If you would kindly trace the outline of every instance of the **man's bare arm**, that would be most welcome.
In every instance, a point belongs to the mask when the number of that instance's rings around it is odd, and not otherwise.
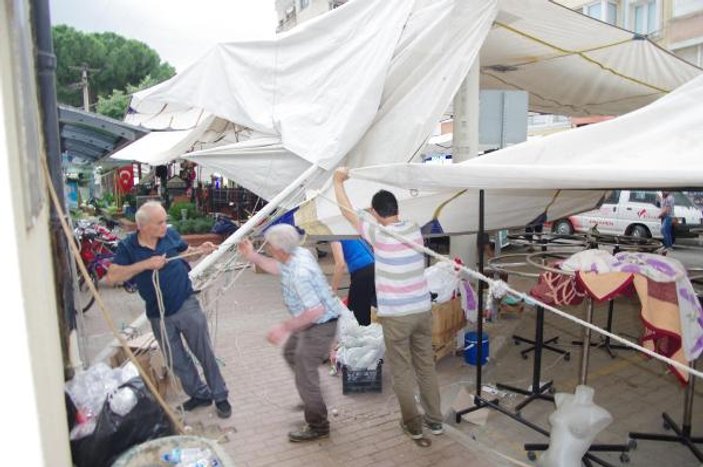
[[[351,224],[355,230],[359,230],[360,226],[360,219],[353,207],[344,188],[344,183],[349,177],[349,169],[346,167],[341,167],[336,169],[334,175],[334,184],[336,200],[340,206],[341,213]]]

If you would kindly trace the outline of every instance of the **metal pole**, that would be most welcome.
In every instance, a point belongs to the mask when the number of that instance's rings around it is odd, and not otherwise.
[[[232,246],[238,243],[241,239],[252,231],[265,217],[276,209],[288,196],[302,185],[311,176],[319,169],[318,164],[314,164],[309,168],[285,189],[277,195],[267,204],[221,244],[217,250],[206,257],[195,266],[190,273],[191,280],[197,280],[203,272],[216,263],[219,258]]]
[[[482,362],[483,352],[482,348],[483,338],[483,298],[484,282],[480,280],[478,285],[477,314],[477,344],[476,387],[476,395],[481,398],[482,392]],[[483,275],[484,269],[484,256],[483,252],[484,248],[484,190],[479,190],[479,228],[477,244],[478,246],[478,262],[479,272]]]
[[[55,81],[56,59],[53,49],[50,15],[48,0],[32,0],[32,19],[35,35],[37,75],[38,79],[43,138],[52,184],[59,198],[64,199],[63,179],[59,133],[59,125]],[[71,258],[67,241],[63,232],[57,212],[52,206],[50,210],[50,235],[52,239],[53,261],[58,298],[57,303],[59,310],[59,321],[65,377],[72,377],[73,366],[69,358],[69,333],[76,328],[74,294]]]
[[[580,360],[580,365],[579,384],[586,386],[587,382],[590,347],[591,331],[590,327],[583,327],[583,333],[582,350]],[[585,319],[588,323],[592,323],[593,312],[594,306],[592,298],[587,298],[586,303],[586,314]]]

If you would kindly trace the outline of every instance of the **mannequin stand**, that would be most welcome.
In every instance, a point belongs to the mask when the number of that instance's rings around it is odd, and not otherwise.
[[[620,459],[623,462],[629,462],[629,457],[627,454],[630,448],[630,444],[592,444],[582,461],[588,465],[588,461],[596,463],[603,466],[612,466],[604,460],[592,456],[591,452],[621,452]],[[587,381],[590,351],[591,333],[591,329],[584,326],[580,359],[579,384],[586,385]],[[536,458],[533,451],[540,451],[548,449],[548,444],[525,444],[524,448],[528,453],[529,458]],[[531,264],[546,270],[563,274],[570,274],[565,271],[536,263],[535,259],[539,254],[528,256],[527,260]],[[586,300],[586,314],[585,319],[588,323],[592,323],[594,306],[593,301],[589,296]]]

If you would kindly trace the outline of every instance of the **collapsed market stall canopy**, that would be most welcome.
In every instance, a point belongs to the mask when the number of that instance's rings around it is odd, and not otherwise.
[[[703,127],[703,76],[699,76],[656,102],[618,118],[525,142],[482,157],[455,164],[450,167],[420,164],[392,164],[357,169],[353,171],[356,177],[403,187],[425,190],[441,190],[466,188],[503,189],[577,189],[702,187],[703,180],[703,139],[700,132]]]
[[[210,113],[268,133],[268,137],[192,152],[185,157],[218,171],[265,199],[272,199],[315,162],[328,169],[340,164],[356,167],[416,161],[433,125],[448,107],[461,79],[473,62],[479,44],[482,89],[521,89],[529,92],[531,110],[569,115],[622,114],[649,104],[702,72],[643,37],[598,21],[547,0],[503,0],[496,2],[463,2],[463,10],[453,1],[382,2],[371,0],[355,0],[268,43],[221,44],[186,71],[164,84],[135,95],[128,121],[161,128],[186,129],[196,135]],[[530,221],[554,198],[554,190],[517,195],[491,193],[491,205],[505,214],[498,217],[489,215],[492,227],[511,226]],[[400,201],[426,220],[462,204],[469,209],[471,194],[464,193],[443,209],[448,195],[428,195],[396,189]],[[333,221],[337,209],[321,200],[306,205],[308,225],[322,235],[344,229],[346,223]],[[549,209],[555,217],[592,207],[601,196],[597,193],[561,193]],[[448,232],[474,230],[465,213],[461,222],[445,219],[441,227]],[[379,184],[359,184],[360,199],[368,200],[368,190],[376,190]],[[173,158],[185,152],[180,144],[158,153]],[[323,174],[307,182],[307,188],[320,189],[327,177]],[[320,217],[331,219],[327,222],[311,221]]]
[[[606,188],[650,188],[703,187],[703,139],[699,136],[703,123],[703,75],[699,77],[648,106],[614,119],[526,142],[470,160],[446,166],[414,163],[406,164],[389,164],[353,169],[347,190],[355,206],[363,207],[368,204],[370,191],[389,186],[400,197],[401,211],[437,234],[477,230],[478,212],[477,189],[486,189],[485,225],[488,230],[525,225],[547,207],[548,220],[555,220],[598,200]],[[333,200],[333,194],[328,193],[306,202],[294,213],[295,223],[310,234],[335,235],[349,233],[350,229]]]
[[[546,0],[452,1],[355,0],[270,41],[220,44],[198,62],[166,83],[137,94],[132,103],[131,122],[172,121],[172,128],[188,128],[189,117],[201,119],[203,111],[267,134],[268,138],[190,153],[187,158],[212,166],[266,199],[314,165],[328,171],[341,164],[357,167],[412,161],[480,53],[482,88],[521,89],[530,92],[530,110],[568,115],[623,114],[652,102],[700,74],[701,70],[665,51],[645,37],[605,24]],[[493,206],[505,206],[506,215],[491,227],[504,227],[507,213],[520,211],[510,225],[530,220],[549,205],[555,191],[526,188],[522,195],[501,192],[505,202],[494,201]],[[451,193],[424,194],[404,185],[400,198],[425,210],[425,218],[442,206]],[[590,208],[601,195],[573,192],[561,195],[552,206],[555,215]],[[325,218],[323,206],[317,202],[307,204],[309,219]],[[452,231],[472,230],[465,220],[472,215],[464,210]],[[306,183],[307,188],[319,188],[329,176],[327,172]],[[277,183],[259,183],[276,163]],[[375,186],[359,183],[358,190],[366,199]],[[333,234],[343,227],[325,223]],[[427,195],[437,198],[427,204]]]

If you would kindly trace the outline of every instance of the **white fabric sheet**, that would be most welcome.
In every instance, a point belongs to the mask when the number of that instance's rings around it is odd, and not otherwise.
[[[488,31],[496,12],[495,3],[481,0],[440,0],[431,2],[416,2],[400,37],[386,76],[382,95],[370,128],[350,152],[344,163],[357,167],[381,161],[406,161],[423,146],[426,138],[449,103],[478,53],[479,47]],[[262,139],[259,149],[252,140],[247,150],[240,145],[231,145],[186,154],[186,158],[205,165],[214,166],[224,174],[266,199],[277,193],[310,166],[304,159],[294,157],[294,152],[283,140],[275,149],[271,138]],[[309,143],[314,146],[324,134],[310,135]],[[267,170],[275,175],[275,181],[267,179]],[[307,188],[318,189],[322,183],[313,183]],[[342,92],[337,98],[347,100]],[[259,179],[267,182],[259,185]]]
[[[131,106],[137,112],[156,101],[200,108],[231,121],[267,134],[279,135],[285,148],[310,162],[331,167],[352,148],[368,128],[378,109],[388,69],[413,3],[405,0],[355,0],[270,41],[244,42],[219,44],[204,57],[164,84],[137,94]]]
[[[652,104],[621,117],[519,144],[472,160],[449,166],[413,164],[377,166],[352,170],[354,177],[378,181],[408,188],[429,190],[465,188],[510,189],[544,189],[633,188],[694,187],[703,185],[703,139],[700,132],[703,127],[703,75]]]

